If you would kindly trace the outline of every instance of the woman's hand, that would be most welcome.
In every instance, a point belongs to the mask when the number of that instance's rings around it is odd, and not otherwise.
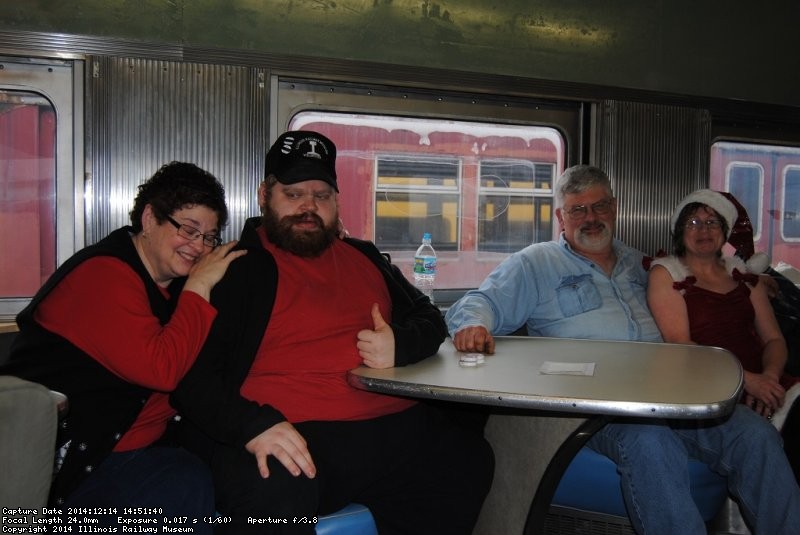
[[[749,406],[756,412],[764,417],[768,417],[784,404],[785,391],[776,378],[767,375],[745,372],[745,403]]]
[[[187,280],[184,286],[184,290],[189,290],[198,294],[207,301],[210,299],[210,292],[214,285],[221,280],[232,261],[246,254],[246,250],[230,251],[235,247],[238,242],[234,240],[215,248],[203,256],[192,266]]]
[[[260,475],[264,478],[270,477],[267,462],[268,455],[273,455],[292,475],[297,476],[304,474],[310,478],[314,478],[316,474],[316,469],[305,440],[292,424],[288,422],[282,422],[275,425],[253,438],[245,445],[245,449],[256,457]]]

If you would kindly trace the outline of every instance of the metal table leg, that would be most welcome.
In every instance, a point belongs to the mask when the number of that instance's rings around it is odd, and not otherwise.
[[[544,532],[546,517],[556,490],[566,470],[576,455],[595,433],[607,424],[612,418],[606,415],[598,415],[588,419],[579,426],[563,443],[550,461],[541,479],[529,510],[524,531],[524,535],[539,535]]]

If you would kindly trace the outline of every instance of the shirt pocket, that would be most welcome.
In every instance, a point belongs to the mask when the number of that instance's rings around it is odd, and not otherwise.
[[[594,283],[591,274],[582,274],[582,275],[563,277],[556,291],[558,303],[564,317],[570,317],[600,308],[602,304],[602,299],[600,294]]]

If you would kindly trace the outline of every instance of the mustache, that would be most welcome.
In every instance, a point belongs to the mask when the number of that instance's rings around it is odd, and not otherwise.
[[[321,217],[313,213],[304,213],[284,216],[279,220],[274,213],[267,211],[264,215],[262,223],[266,231],[267,237],[276,246],[300,257],[309,258],[319,257],[336,239],[337,233],[336,226],[326,227]],[[318,228],[314,229],[305,229],[293,230],[293,223],[315,221]]]
[[[314,221],[319,227],[324,227],[324,223],[321,217],[314,213],[310,212],[305,212],[300,214],[294,215],[284,216],[283,221],[289,224],[300,223],[311,221]]]
[[[597,230],[607,228],[604,222],[592,222],[590,223],[584,223],[584,224],[580,226],[580,231],[591,230]]]

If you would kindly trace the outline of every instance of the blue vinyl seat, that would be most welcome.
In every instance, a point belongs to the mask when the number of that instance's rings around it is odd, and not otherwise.
[[[316,526],[316,531],[317,535],[379,535],[373,518],[370,512],[365,506],[358,504],[349,504],[349,505],[334,513],[321,517]]]
[[[565,472],[554,495],[551,505],[571,509],[621,517],[627,521],[628,517],[620,488],[620,477],[617,472],[616,465],[611,459],[584,446],[578,453]],[[705,522],[712,521],[728,497],[726,478],[712,471],[706,464],[696,460],[690,460],[689,467],[692,496]]]

